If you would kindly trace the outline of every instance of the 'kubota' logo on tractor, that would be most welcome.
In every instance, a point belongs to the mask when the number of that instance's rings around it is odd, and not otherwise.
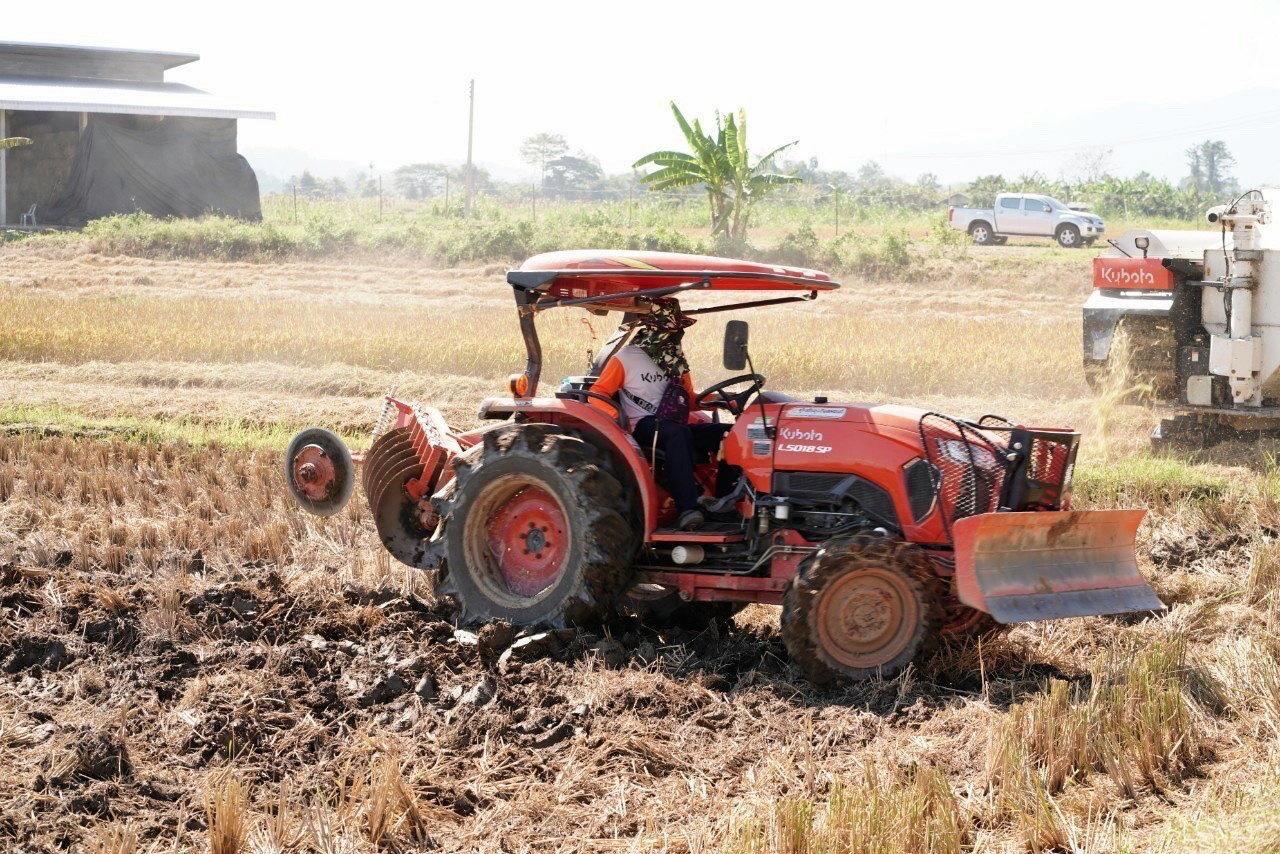
[[[780,432],[782,438],[790,440],[800,440],[814,442],[822,442],[824,437],[820,431],[787,426],[782,428]]]
[[[820,444],[824,439],[823,434],[817,430],[786,426],[781,428],[779,432],[780,438],[792,441],[778,445],[778,450],[785,452],[822,454],[826,454],[832,452],[832,447]]]

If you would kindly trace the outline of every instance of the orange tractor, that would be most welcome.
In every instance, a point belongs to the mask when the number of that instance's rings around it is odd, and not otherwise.
[[[479,429],[452,430],[437,410],[388,397],[372,446],[363,456],[361,481],[379,534],[390,554],[409,566],[439,571],[440,592],[456,597],[464,623],[502,618],[518,626],[578,624],[629,611],[649,620],[731,613],[749,603],[781,604],[783,639],[791,656],[815,681],[892,675],[927,653],[941,638],[970,636],[1013,622],[1163,609],[1136,566],[1134,538],[1143,510],[1071,511],[1069,495],[1079,436],[1068,429],[1024,427],[990,415],[974,422],[907,407],[799,399],[765,388],[765,379],[750,366],[747,323],[729,321],[724,340],[725,370],[741,372],[702,391],[691,418],[732,424],[717,460],[704,459],[695,473],[710,497],[713,522],[696,532],[675,529],[672,501],[661,486],[663,459],[638,445],[620,423],[592,402],[594,375],[626,342],[655,298],[698,293],[726,295],[726,300],[686,310],[691,316],[808,301],[839,286],[823,273],[727,259],[662,253],[575,251],[539,255],[509,273],[527,356],[525,369],[509,379],[510,395],[482,401]],[[587,375],[566,378],[553,394],[538,396],[542,359],[536,321],[543,312],[566,310],[620,314],[620,324]],[[337,513],[352,492],[356,471],[348,451],[333,433],[314,427],[297,435],[286,453],[285,475],[294,494],[312,513]]]

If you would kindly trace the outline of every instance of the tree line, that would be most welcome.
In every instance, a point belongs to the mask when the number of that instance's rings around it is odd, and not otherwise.
[[[747,146],[746,111],[720,115],[706,129],[698,118],[689,122],[675,103],[669,105],[687,150],[661,150],[640,157],[628,173],[607,175],[596,157],[571,145],[563,135],[544,131],[527,137],[518,149],[521,159],[536,170],[536,183],[497,181],[485,169],[473,166],[473,183],[476,193],[505,198],[593,199],[624,198],[647,190],[706,198],[712,234],[744,239],[752,207],[775,192],[818,207],[833,206],[851,213],[870,210],[923,212],[942,208],[952,200],[987,208],[1000,192],[1033,192],[1053,196],[1066,203],[1083,203],[1106,216],[1198,219],[1205,208],[1225,200],[1240,189],[1233,175],[1235,161],[1224,141],[1207,139],[1186,149],[1187,176],[1175,182],[1144,172],[1128,177],[1115,176],[1109,167],[1109,149],[1083,150],[1057,179],[1035,171],[1011,177],[996,173],[979,176],[968,182],[945,185],[929,171],[909,180],[889,175],[877,162],[869,161],[853,171],[822,168],[817,159],[787,160],[783,156],[794,142],[778,146],[762,156],[752,156]],[[289,179],[288,186],[304,197],[375,197],[381,192],[410,199],[459,199],[466,180],[465,167],[440,163],[410,163],[393,170],[386,188],[370,171],[342,178],[321,179],[306,172]]]

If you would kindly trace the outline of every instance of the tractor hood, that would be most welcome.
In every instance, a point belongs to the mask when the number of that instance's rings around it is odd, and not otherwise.
[[[925,410],[906,406],[834,403],[787,403],[781,407],[777,420],[775,463],[776,468],[815,471],[839,471],[847,468],[849,460],[874,459],[889,468],[897,468],[919,456],[922,449],[919,426]]]
[[[861,429],[893,431],[903,431],[918,435],[918,429],[921,418],[926,414],[926,410],[915,407],[884,404],[852,403],[785,403],[781,410],[780,423],[816,423],[823,422],[861,425]]]

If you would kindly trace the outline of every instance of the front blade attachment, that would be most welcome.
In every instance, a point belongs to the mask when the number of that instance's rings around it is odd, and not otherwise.
[[[1163,610],[1164,606],[1137,567],[1135,535],[1146,510],[1119,510],[985,513],[957,520],[953,526],[956,566],[955,582],[959,599],[965,604],[991,614],[998,622],[1007,623]]]

